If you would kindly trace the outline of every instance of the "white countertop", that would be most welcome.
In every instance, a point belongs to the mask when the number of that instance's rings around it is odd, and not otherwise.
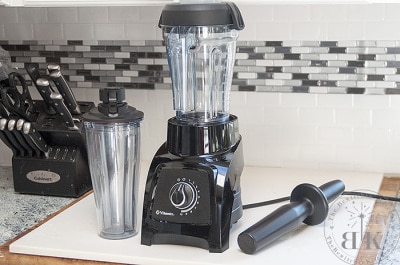
[[[237,241],[238,234],[280,206],[278,205],[266,206],[259,208],[245,210],[242,218],[231,229],[229,249],[222,253],[210,253],[206,250],[194,247],[171,245],[159,245],[145,246],[140,244],[140,233],[132,238],[121,240],[109,240],[101,238],[97,235],[95,208],[93,194],[76,204],[10,245],[10,252],[49,256],[116,262],[132,264],[264,264],[268,261],[278,264],[346,264],[335,255],[329,247],[325,235],[325,222],[316,226],[303,226],[280,239],[253,255],[244,254],[238,246]],[[347,172],[254,167],[245,167],[241,178],[243,204],[245,204],[289,196],[294,187],[302,183],[310,183],[318,186],[335,179],[341,179],[346,184],[346,190],[365,190],[378,192],[383,175],[378,173]],[[143,162],[141,166],[138,223],[140,230],[144,184],[149,163]]]

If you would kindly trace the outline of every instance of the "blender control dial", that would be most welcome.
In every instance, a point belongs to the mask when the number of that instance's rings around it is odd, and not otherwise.
[[[213,178],[215,175],[209,175],[208,171],[196,168],[189,169],[178,163],[172,168],[166,167],[161,167],[156,187],[157,192],[153,192],[154,196],[152,208],[151,217],[155,220],[163,222],[169,222],[177,224],[196,224],[207,225],[211,224],[210,201],[208,194],[210,194],[210,180],[209,176]]]
[[[170,190],[169,194],[169,198],[172,205],[176,208],[182,211],[180,212],[182,213],[186,213],[193,209],[196,206],[198,197],[198,192],[196,187],[192,183],[183,181],[179,181],[178,183],[174,184]]]

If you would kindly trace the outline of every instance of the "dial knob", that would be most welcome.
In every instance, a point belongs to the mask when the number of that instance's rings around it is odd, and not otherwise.
[[[183,211],[187,211],[191,210],[194,206],[196,202],[197,198],[197,192],[195,188],[189,183],[183,182],[178,182],[172,187],[170,191],[169,196],[170,201],[174,207]]]

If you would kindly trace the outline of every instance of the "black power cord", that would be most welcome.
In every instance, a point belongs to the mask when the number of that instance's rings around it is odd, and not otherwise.
[[[385,200],[396,202],[400,202],[400,198],[396,197],[385,196],[383,195],[375,194],[360,192],[344,191],[342,195],[352,196],[356,196],[367,197],[376,199]]]
[[[356,196],[365,197],[383,200],[391,201],[396,202],[400,202],[400,198],[387,196],[376,194],[362,192],[348,191],[344,191],[341,195],[348,196]],[[290,200],[290,196],[280,198],[272,200],[271,200],[243,205],[243,209],[248,209],[260,207],[268,205],[276,204],[282,202]]]
[[[290,200],[290,196],[286,197],[284,197],[272,200],[256,203],[254,203],[243,205],[243,209],[248,209],[260,207],[268,205],[270,205],[286,201]]]

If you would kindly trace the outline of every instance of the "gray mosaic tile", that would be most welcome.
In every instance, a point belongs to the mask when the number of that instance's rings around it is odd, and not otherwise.
[[[279,86],[275,86],[274,88],[273,86],[273,90],[274,92],[278,92],[285,93],[283,92],[289,93],[293,91],[293,87]]]
[[[376,69],[374,68],[358,68],[357,71],[358,74],[369,75],[375,75],[376,73]],[[368,79],[368,76],[367,77]]]
[[[256,91],[259,92],[275,92],[273,87],[269,86],[256,86]]]
[[[313,80],[327,80],[328,78],[328,74],[316,74],[311,73],[310,75],[309,73],[309,78]]]
[[[327,90],[329,94],[351,94],[346,90],[349,88],[343,87],[327,87]],[[356,93],[350,93],[353,94],[358,94]]]
[[[346,61],[330,61],[324,60],[328,63],[326,63],[327,65],[325,66],[334,67],[346,67],[348,66],[348,62]]]
[[[320,73],[332,74],[339,73],[339,68],[331,67],[323,67],[325,68],[321,68]]]
[[[302,66],[311,66],[311,61],[307,60],[295,60],[290,63],[292,64],[290,65],[299,67]]]
[[[284,54],[278,53],[277,54],[271,53],[268,53],[264,54],[264,59],[269,60],[280,60],[284,58]]]
[[[348,49],[351,47],[356,47],[357,45],[357,41],[351,40],[339,40],[337,43],[338,46],[343,47],[348,47]],[[384,47],[386,47],[385,45]]]
[[[351,94],[364,94],[365,92],[365,88],[350,87],[348,88],[347,89],[346,93]]]
[[[328,93],[328,88],[324,87],[310,87],[309,89],[309,93],[320,94],[324,94]]]
[[[293,93],[309,93],[310,87],[306,86],[294,86],[292,90]]]
[[[265,85],[265,80],[261,79],[254,79],[252,80],[247,80],[247,85],[254,85],[256,86],[261,85]]]
[[[311,47],[310,49],[310,53],[323,54],[328,53],[329,51],[329,47]]]
[[[283,80],[282,83],[283,86],[300,86],[304,83],[300,80]]]
[[[284,66],[286,67],[281,67],[283,68],[282,72],[296,73],[300,73],[303,71],[301,70],[305,68],[304,67],[290,66]]]
[[[266,72],[266,67],[256,66],[249,66],[247,70],[248,72],[259,73]]]
[[[397,46],[397,42],[393,40],[380,40],[376,41],[376,46],[379,47],[395,47]]]
[[[357,46],[364,47],[375,47],[377,42],[373,40],[359,40],[361,41],[357,41]]]
[[[310,47],[318,47],[320,46],[320,42],[318,41],[301,41],[299,46]]]
[[[308,54],[301,54],[300,57],[301,60],[315,60],[319,61],[320,59],[320,58],[319,54],[315,53],[312,53]]]
[[[400,41],[366,41],[362,40],[336,41],[238,41],[237,46],[237,55],[235,63],[232,89],[247,91],[269,91],[311,93],[338,93],[397,94],[400,89]],[[46,67],[49,62],[61,63],[64,73],[74,86],[91,87],[100,87],[104,85],[123,85],[128,88],[147,89],[166,89],[171,87],[165,49],[161,40],[132,41],[93,41],[79,40],[57,41],[39,41],[0,41],[0,45],[10,52],[14,66],[23,69],[25,63],[33,62],[38,63],[41,72],[47,76]]]
[[[255,47],[254,50],[255,53],[273,53],[275,50],[275,48],[273,47],[257,46],[259,47]]]
[[[366,88],[364,94],[371,95],[382,95],[386,94],[386,90],[385,89],[377,88]]]

